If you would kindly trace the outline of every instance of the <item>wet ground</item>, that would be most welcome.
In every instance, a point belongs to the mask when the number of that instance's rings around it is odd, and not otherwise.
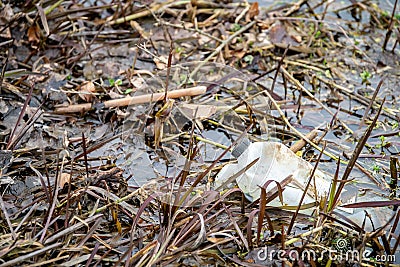
[[[2,4],[0,43],[3,76],[0,102],[2,151],[12,151],[3,158],[1,182],[3,187],[5,208],[17,227],[18,223],[29,229],[34,226],[17,219],[33,200],[40,204],[33,210],[57,212],[47,218],[61,221],[45,236],[39,230],[33,240],[45,240],[68,224],[61,220],[79,214],[74,212],[65,212],[59,204],[83,185],[104,188],[121,197],[154,179],[174,179],[185,167],[186,153],[190,146],[190,130],[203,139],[196,139],[199,150],[190,171],[188,181],[193,182],[197,174],[206,170],[255,119],[258,125],[251,128],[249,138],[252,142],[265,140],[278,141],[290,146],[302,137],[290,129],[263,91],[267,90],[278,103],[291,125],[304,135],[317,128],[320,147],[326,141],[326,151],[347,161],[370,124],[384,98],[385,104],[376,124],[349,177],[350,182],[341,198],[343,202],[386,201],[398,199],[398,191],[391,186],[390,157],[398,157],[400,142],[399,114],[400,48],[396,42],[398,21],[394,22],[394,31],[388,40],[387,49],[382,49],[394,4],[390,1],[332,2],[305,1],[299,10],[289,1],[262,1],[257,16],[255,6],[238,7],[237,3],[199,3],[193,14],[187,2],[162,2],[158,9],[152,4],[152,12],[125,23],[117,20],[127,14],[142,14],[150,3],[128,3],[121,5],[85,1],[82,5],[60,4],[44,18],[39,8],[25,3]],[[192,97],[184,97],[172,103],[164,120],[164,103],[142,104],[138,106],[104,108],[101,103],[130,95],[135,96],[157,92],[165,86],[168,75],[168,90],[205,84],[208,94]],[[366,209],[373,223],[368,220],[363,227],[369,231],[379,228],[395,213],[392,206],[354,210],[354,215],[343,214],[362,225]],[[199,186],[198,191],[212,190],[212,181],[219,169],[234,157],[228,151]],[[332,178],[337,168],[337,161],[324,154],[318,167]],[[58,107],[95,102],[90,111],[71,113],[56,112]],[[59,203],[51,208],[51,194],[43,189],[48,184],[53,185],[62,181]],[[298,155],[315,165],[319,152],[308,144]],[[186,64],[191,70],[185,73],[177,66],[167,73],[170,39],[173,43],[171,65]],[[163,124],[161,144],[154,145],[157,119]],[[219,61],[219,71],[190,61]],[[279,60],[290,75],[274,75]],[[145,223],[156,225],[161,222],[151,210],[145,215],[152,219]],[[134,217],[122,215],[126,235]],[[241,33],[212,55],[222,43],[237,32]],[[396,237],[387,242],[394,247],[400,230],[393,226]],[[248,104],[234,112],[231,108],[243,100]],[[194,81],[188,78],[197,66],[200,73]],[[339,177],[343,175],[347,164],[340,164]],[[92,197],[104,191],[91,189]],[[70,204],[78,209],[79,197]],[[201,116],[199,108],[200,103],[206,107]],[[3,233],[7,233],[8,222],[4,222]],[[244,89],[254,81],[258,86]],[[110,215],[111,226],[118,221]],[[397,20],[400,10],[398,6],[394,13]],[[145,196],[140,196],[139,203],[145,202]],[[42,7],[50,10],[50,2]],[[372,106],[365,114],[373,96]],[[129,203],[137,211],[136,203]],[[300,89],[302,85],[310,94]],[[138,245],[136,251],[143,249]],[[4,254],[10,260],[12,256]]]

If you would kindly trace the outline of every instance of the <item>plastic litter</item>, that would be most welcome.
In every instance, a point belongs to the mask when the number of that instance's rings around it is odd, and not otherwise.
[[[237,184],[249,200],[254,201],[260,197],[260,188],[267,180],[273,180],[280,182],[290,175],[294,178],[285,188],[283,192],[283,207],[288,206],[294,207],[298,205],[305,187],[313,169],[312,165],[299,157],[283,144],[275,142],[260,142],[248,143],[248,147],[244,150],[242,146],[232,152],[232,155],[237,156],[237,163],[224,166],[216,177],[216,187],[220,186],[231,177],[245,167],[254,160],[258,158],[260,159],[243,174],[236,178]],[[316,170],[313,181],[311,183],[306,196],[302,204],[305,205],[315,203],[323,196],[328,196],[331,178],[321,171]],[[274,206],[282,206],[278,198],[268,204]],[[271,184],[267,190],[272,189],[274,184]]]

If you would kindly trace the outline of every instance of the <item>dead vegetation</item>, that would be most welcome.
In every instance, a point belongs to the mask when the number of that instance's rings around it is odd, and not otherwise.
[[[128,1],[2,1],[0,15],[0,143],[0,266],[158,266],[206,266],[393,266],[399,263],[400,221],[398,182],[399,129],[399,9],[397,2],[386,4],[370,1],[301,1],[270,5],[266,2],[228,1]],[[257,164],[258,158],[245,166],[220,188],[214,188],[215,177],[222,168],[234,160],[230,152],[246,138],[251,141],[279,141],[315,166],[304,185],[304,193],[295,207],[280,208],[270,203],[281,199],[294,177],[288,176],[280,182],[269,180],[259,185],[261,198],[250,201],[234,180]],[[311,207],[303,202],[308,188],[316,187],[314,175],[319,167],[331,176],[329,192],[312,205],[313,213],[303,211]],[[348,250],[359,253],[360,259],[342,259]],[[355,218],[340,212],[343,208],[354,209]],[[345,191],[358,198],[346,201]],[[311,253],[316,255],[306,258],[298,256]]]

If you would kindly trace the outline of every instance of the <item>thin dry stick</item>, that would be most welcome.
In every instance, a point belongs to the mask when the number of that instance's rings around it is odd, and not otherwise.
[[[315,165],[309,178],[305,187],[302,195],[298,205],[295,212],[292,217],[288,228],[287,231],[287,235],[290,235],[290,233],[292,229],[295,222],[295,220],[299,212],[301,206],[307,193],[308,189],[310,185],[313,180],[315,181],[314,175],[316,171],[322,156],[323,152],[325,149],[326,143],[325,143],[322,149],[324,150],[320,153]]]
[[[16,122],[16,123],[11,133],[7,144],[6,149],[9,149],[14,150],[15,143],[14,142],[14,136],[18,127],[19,124],[25,114],[26,110],[29,105],[30,100],[32,96],[33,90],[33,86],[31,86],[30,90],[27,97],[26,98],[24,104]]]
[[[361,120],[361,122],[358,129],[362,129],[361,128],[365,123],[365,121],[369,112],[373,105],[377,95],[382,85],[385,78],[382,78],[376,88],[369,104]]]
[[[153,6],[152,7],[145,10],[139,12],[135,12],[135,13],[109,22],[110,25],[125,23],[125,22],[133,20],[151,15],[153,13],[159,13],[163,12],[166,8],[174,6],[184,5],[188,3],[190,1],[186,0],[181,0],[183,1],[170,1],[162,3],[157,3]]]
[[[5,262],[0,265],[1,267],[12,266],[20,266],[20,263],[25,261],[26,260],[31,259],[40,255],[44,253],[49,250],[51,250],[63,245],[63,243],[62,242],[58,242],[42,248],[38,250],[36,250],[27,254],[24,254],[20,256],[9,261]]]
[[[278,75],[283,62],[289,49],[290,45],[291,44],[288,44],[281,58],[278,63],[277,67],[273,80],[273,82],[270,89],[271,89],[271,92],[275,91],[274,90],[275,85],[277,78]]]
[[[162,20],[156,17],[154,18],[161,24],[166,26],[175,27],[173,28],[183,29],[188,31],[200,33],[198,34],[203,35],[218,42],[224,42],[221,39],[208,33],[201,30],[197,28],[197,25],[195,25],[195,28],[191,28],[186,26],[183,22],[180,24],[176,24],[170,23],[166,21],[162,21]]]
[[[290,149],[291,150],[295,153],[301,150],[307,143],[305,140],[301,139],[291,146]],[[307,138],[310,140],[311,140],[315,139],[318,135],[317,129],[314,129],[306,135],[304,136]]]
[[[257,21],[252,21],[238,31],[236,32],[227,39],[220,44],[214,51],[213,53],[212,53],[203,61],[196,67],[190,75],[190,78],[192,78],[200,69],[203,65],[209,61],[215,56],[221,52],[224,47],[228,44],[236,37],[242,33],[246,31],[252,27],[256,22]]]
[[[360,103],[367,106],[369,105],[369,99],[368,99],[357,94],[352,90],[346,88],[330,80],[325,79],[320,76],[317,76],[316,78],[326,84],[330,86],[332,86],[338,89],[343,93],[348,96]],[[384,107],[382,111],[382,114],[394,120],[397,120],[396,114],[395,110]],[[374,103],[373,108],[378,109],[379,105]]]
[[[165,97],[165,93],[155,93],[153,94],[149,94],[118,99],[110,100],[103,102],[105,108],[125,106],[139,104],[148,103],[156,101],[161,100]],[[167,97],[171,99],[173,98],[177,98],[185,96],[194,96],[203,94],[207,91],[205,86],[197,86],[191,88],[175,90],[167,92]],[[63,114],[70,113],[74,113],[87,111],[93,108],[93,103],[85,103],[83,104],[78,104],[72,105],[65,107],[60,107],[55,109],[54,113]]]
[[[98,219],[103,216],[105,216],[102,214],[98,214],[83,220],[82,220],[71,226],[70,227],[63,230],[54,234],[48,238],[47,239],[44,243],[44,245],[47,245],[59,239],[68,234],[73,233],[80,228],[84,226],[86,226],[93,221]]]
[[[275,17],[272,19],[276,20],[280,20],[297,21],[302,20],[300,21],[305,21],[323,23],[329,25],[333,25],[337,27],[343,34],[346,38],[348,40],[352,42],[352,40],[342,26],[338,23],[333,22],[329,22],[325,20],[319,20],[311,18],[306,18],[292,17],[284,16],[282,17]],[[373,63],[374,62],[366,53],[362,52],[361,52],[363,56],[367,59],[369,63]],[[351,45],[358,51],[363,51],[356,45]]]
[[[57,162],[57,168],[54,187],[53,198],[51,204],[50,209],[48,213],[46,222],[44,226],[42,234],[39,242],[41,242],[42,243],[46,236],[47,232],[48,229],[51,223],[51,220],[54,213],[57,200],[59,191],[58,181],[59,177],[57,176],[61,175],[62,172],[64,167],[65,155],[62,159],[60,170],[58,170],[58,159]]]
[[[12,225],[12,223],[9,216],[2,197],[0,193],[0,205],[1,211],[2,211],[7,223],[10,230],[12,236],[15,241],[16,238],[17,237]],[[1,172],[0,174],[2,174]]]
[[[273,104],[276,108],[286,125],[296,134],[302,138],[302,139],[308,143],[313,147],[319,151],[323,153],[336,161],[340,160],[338,158],[338,157],[330,153],[325,150],[323,150],[317,145],[308,138],[301,133],[293,126],[291,124],[288,120],[283,112],[280,108],[279,106],[269,93],[269,92],[265,90],[264,92],[270,99]],[[341,163],[348,163],[345,161],[341,160]]]
[[[386,50],[386,47],[391,35],[393,31],[394,19],[395,12],[398,2],[398,0],[396,0],[393,8],[391,17],[390,22],[385,38],[383,45],[383,49]]]
[[[347,167],[346,168],[341,180],[341,182],[336,192],[333,203],[337,204],[339,200],[339,197],[354,166],[358,158],[358,157],[367,141],[375,125],[382,110],[382,108],[385,102],[386,98],[384,98],[380,107],[377,113],[372,122],[367,129],[363,136],[358,143],[355,149]]]
[[[308,90],[296,79],[284,68],[282,66],[281,69],[285,76],[291,80],[300,90],[306,93],[309,97],[315,101],[325,110],[334,117],[334,113],[327,107],[318,99]],[[353,131],[343,122],[338,119],[340,118],[336,118],[349,133],[353,134]]]

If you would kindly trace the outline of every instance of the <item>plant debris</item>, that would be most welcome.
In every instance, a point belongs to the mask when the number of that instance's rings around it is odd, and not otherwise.
[[[210,1],[206,0],[156,1],[51,1],[0,1],[0,266],[218,266],[394,266],[400,264],[399,154],[400,116],[399,94],[400,30],[398,1],[306,1]],[[255,156],[236,168],[222,184],[214,183],[219,172],[237,163],[238,155],[247,153],[233,149],[245,140],[253,143],[272,142],[280,147],[288,147],[308,166],[298,203],[289,208],[271,204],[282,202],[296,176],[290,173],[284,177],[252,180],[258,192],[250,202],[237,178],[247,175],[263,161]],[[313,176],[320,174],[318,168],[328,175],[327,185],[318,197],[306,196],[306,192],[323,189]],[[300,210],[311,201],[314,209],[306,214]]]

